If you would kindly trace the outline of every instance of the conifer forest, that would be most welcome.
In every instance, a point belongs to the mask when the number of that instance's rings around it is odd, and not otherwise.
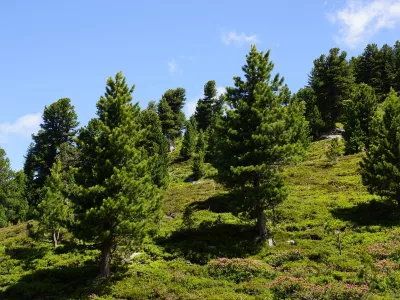
[[[400,40],[390,45],[368,44],[358,56],[351,57],[338,48],[329,49],[311,62],[307,85],[293,92],[271,59],[269,50],[253,45],[236,67],[237,71],[224,93],[217,93],[218,84],[212,78],[204,83],[204,94],[198,101],[193,115],[186,117],[183,110],[187,100],[185,87],[172,87],[143,108],[135,100],[135,82],[121,71],[111,75],[97,95],[96,114],[85,124],[79,124],[73,98],[52,99],[42,110],[40,130],[33,135],[25,156],[22,170],[14,170],[4,149],[0,148],[0,299],[344,299],[400,299]]]

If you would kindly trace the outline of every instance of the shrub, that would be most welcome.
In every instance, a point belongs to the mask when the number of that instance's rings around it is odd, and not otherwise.
[[[319,285],[307,282],[305,280],[298,278],[286,276],[281,276],[266,285],[268,287],[272,290],[276,299],[328,299],[342,300],[355,299],[369,299],[370,297],[368,287],[364,285],[346,284],[342,283]]]
[[[253,259],[244,259],[238,258],[232,259],[224,258],[220,258],[215,260],[210,261],[207,266],[209,274],[214,278],[225,279],[233,281],[237,283],[241,282],[248,281],[255,277],[262,276],[269,278],[273,277],[273,272],[269,266],[269,265],[259,260]]]

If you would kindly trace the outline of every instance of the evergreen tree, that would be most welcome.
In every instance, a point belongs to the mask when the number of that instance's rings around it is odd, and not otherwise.
[[[379,60],[378,62],[380,85],[376,92],[380,99],[381,103],[387,96],[394,84],[395,71],[394,68],[394,52],[392,47],[386,44],[382,46],[379,52]]]
[[[368,44],[364,50],[364,52],[354,60],[354,69],[355,79],[356,83],[364,83],[374,88],[377,92],[380,88],[380,73],[378,65],[379,55],[379,49],[377,44]]]
[[[400,92],[400,41],[396,41],[396,42],[393,48],[393,67],[394,71],[393,78],[393,88],[396,92]]]
[[[108,78],[105,95],[101,97],[97,104],[97,118],[91,120],[87,127],[83,128],[80,132],[77,144],[80,151],[80,162],[75,173],[76,189],[73,199],[75,206],[75,215],[76,223],[75,232],[78,237],[87,241],[91,241],[101,249],[100,270],[100,277],[106,277],[110,276],[110,266],[113,251],[122,243],[126,242],[139,243],[148,231],[155,226],[161,205],[161,199],[159,190],[152,180],[152,171],[154,161],[141,146],[145,137],[145,130],[141,129],[139,106],[131,104],[134,87],[129,88],[122,73],[117,73],[115,79]]]
[[[196,144],[197,138],[197,123],[194,117],[192,116],[186,124],[186,128],[183,140],[181,149],[180,154],[184,159],[188,159],[192,157],[195,151]]]
[[[69,194],[68,187],[72,185],[73,183],[71,175],[66,171],[64,169],[61,158],[58,158],[51,169],[51,173],[47,178],[42,191],[43,197],[38,206],[39,220],[39,228],[45,235],[49,235],[55,247],[57,247],[61,239],[61,235],[66,229],[72,219],[72,212],[68,194]]]
[[[397,201],[400,207],[400,98],[392,89],[383,105],[383,109],[382,114],[377,114],[372,123],[370,145],[366,155],[361,162],[361,168],[362,182],[368,188],[369,192]]]
[[[360,152],[364,148],[368,149],[369,145],[369,133],[372,122],[378,103],[375,93],[373,88],[365,84],[360,84],[355,87],[350,97],[350,100],[344,102],[344,127],[345,131],[344,135],[345,143],[346,153],[351,154]]]
[[[152,100],[149,104],[147,109],[140,112],[140,123],[144,130],[144,137],[140,144],[146,151],[148,157],[154,160],[153,168],[151,170],[154,184],[161,188],[165,188],[168,184],[168,159],[169,145],[168,141],[163,135],[161,122],[156,111],[155,103]]]
[[[185,116],[182,111],[186,98],[186,94],[185,89],[181,88],[175,89],[170,89],[165,92],[160,101],[158,105],[158,112],[162,125],[163,133],[172,143],[177,138],[181,136],[181,132],[184,126],[185,122]]]
[[[234,87],[228,87],[226,101],[230,108],[222,118],[217,130],[217,143],[214,164],[218,170],[218,180],[231,190],[237,211],[257,220],[258,232],[261,237],[268,237],[265,210],[273,208],[286,197],[281,167],[287,163],[301,157],[305,151],[307,124],[303,116],[304,104],[296,102],[286,106],[282,105],[287,97],[287,91],[282,87],[283,81],[277,74],[272,79],[271,75],[274,65],[269,59],[270,52],[259,52],[253,45],[246,59],[247,64],[242,68],[245,74],[245,81],[238,77],[234,77]]]
[[[389,92],[391,87],[395,86],[395,49],[387,44],[383,45],[380,50],[376,44],[368,44],[361,55],[354,60],[354,69],[355,79],[357,83],[364,83],[369,85],[374,88],[375,92],[378,97],[379,102],[383,101]]]
[[[43,121],[40,126],[41,128],[37,134],[33,136],[33,143],[28,150],[24,167],[25,173],[28,179],[28,186],[33,189],[33,193],[30,204],[34,207],[38,204],[39,198],[38,190],[42,188],[53,164],[56,160],[57,156],[60,151],[60,146],[64,143],[73,144],[73,138],[76,133],[76,128],[79,124],[77,118],[74,108],[71,104],[70,99],[66,98],[62,98],[44,109],[43,117]]]
[[[322,134],[324,123],[322,120],[321,115],[316,102],[316,97],[312,88],[307,87],[300,89],[293,97],[292,102],[299,101],[304,101],[305,105],[305,117],[309,124],[311,134],[314,138],[318,138]]]
[[[194,116],[198,124],[198,128],[204,131],[207,130],[212,123],[213,117],[218,114],[219,114],[222,108],[220,101],[217,97],[217,92],[215,80],[211,80],[206,83],[204,87],[204,98],[198,100]]]
[[[204,176],[205,170],[204,162],[205,156],[206,147],[204,134],[202,130],[200,130],[197,141],[196,146],[195,153],[193,158],[192,171],[195,178],[197,180]]]
[[[6,156],[4,149],[0,148],[0,227],[6,226],[9,222],[15,224],[19,221],[24,221],[28,211],[28,203],[24,193],[26,178],[23,172],[15,172],[11,169],[9,160]]]
[[[334,129],[336,123],[341,115],[342,102],[348,99],[349,97],[354,80],[350,66],[346,59],[347,54],[344,51],[340,53],[339,48],[332,48],[328,56],[322,55],[314,61],[314,66],[309,76],[309,85],[314,91],[316,98],[316,102],[323,124],[322,130],[327,131]]]

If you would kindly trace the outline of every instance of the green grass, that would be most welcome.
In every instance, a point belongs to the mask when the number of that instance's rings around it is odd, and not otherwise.
[[[96,280],[98,251],[87,245],[77,244],[73,237],[68,237],[65,243],[54,250],[49,242],[35,240],[28,237],[27,223],[0,229],[0,299],[286,299],[400,299],[400,214],[395,204],[370,195],[362,185],[358,167],[363,154],[339,157],[339,164],[331,166],[324,155],[330,141],[319,141],[311,145],[307,159],[303,163],[285,168],[289,198],[271,214],[268,225],[277,245],[271,248],[255,240],[256,234],[254,222],[242,220],[231,213],[229,194],[211,178],[215,171],[207,165],[207,176],[197,182],[191,182],[191,161],[181,161],[177,151],[171,155],[170,186],[165,192],[164,216],[161,222],[159,234],[152,240],[146,243],[131,263],[125,263],[120,258],[127,253],[120,252],[115,255],[113,274],[108,281]],[[294,240],[294,245],[289,244],[288,240]],[[339,232],[341,241],[340,248],[338,241]]]

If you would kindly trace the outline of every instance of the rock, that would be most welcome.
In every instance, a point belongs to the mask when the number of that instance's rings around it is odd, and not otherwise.
[[[137,256],[143,253],[139,252],[135,252],[130,255],[129,260],[131,260]]]
[[[274,240],[271,238],[270,239],[269,237],[268,242],[269,247],[274,247],[272,246],[276,245]]]

